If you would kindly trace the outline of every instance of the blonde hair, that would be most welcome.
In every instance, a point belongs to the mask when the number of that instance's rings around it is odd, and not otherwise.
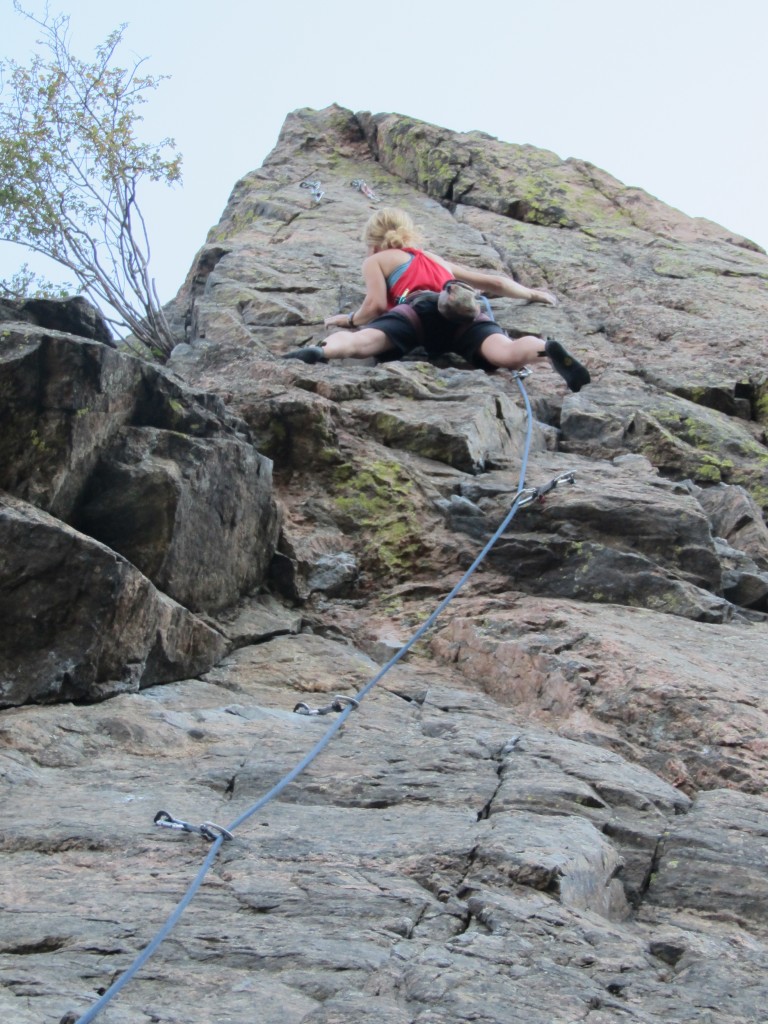
[[[384,207],[375,212],[366,223],[362,238],[364,243],[374,246],[378,249],[398,249],[420,245],[424,241],[409,214],[400,208]]]

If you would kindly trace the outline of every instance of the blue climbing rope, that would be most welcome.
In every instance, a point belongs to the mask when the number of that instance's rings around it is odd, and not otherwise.
[[[525,404],[527,421],[526,437],[517,490],[509,512],[459,581],[414,634],[356,695],[343,701],[343,709],[321,738],[298,764],[265,794],[224,829],[207,822],[196,828],[173,818],[165,812],[159,812],[155,820],[156,824],[198,832],[213,840],[211,848],[201,868],[182,899],[160,930],[134,961],[89,1010],[76,1020],[73,1024],[89,1024],[136,974],[152,955],[176,924],[200,887],[224,842],[230,839],[233,832],[289,786],[318,756],[328,745],[350,715],[364,698],[425,634],[478,568],[494,545],[503,534],[519,509],[544,491],[524,488],[530,452],[533,419],[530,402],[522,380],[528,371],[518,371],[514,375]],[[572,474],[565,474],[563,478],[572,479]]]

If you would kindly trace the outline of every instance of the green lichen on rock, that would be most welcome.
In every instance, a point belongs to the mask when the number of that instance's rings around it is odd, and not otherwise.
[[[272,401],[248,403],[241,406],[240,413],[250,428],[256,448],[273,461],[276,474],[286,476],[296,472],[305,473],[309,467],[333,465],[341,460],[336,432],[326,403],[310,393],[298,390],[290,395],[276,395]]]
[[[758,423],[768,426],[768,381],[764,381],[758,386],[753,402],[753,414]]]
[[[414,560],[424,552],[423,529],[414,507],[415,488],[413,482],[396,462],[380,460],[367,463],[362,467],[345,464],[335,471],[332,487],[332,501],[346,528],[360,530],[364,560],[370,568],[383,569],[397,576],[412,572]]]
[[[440,199],[450,198],[456,178],[463,168],[463,163],[459,156],[448,147],[440,144],[444,139],[434,137],[434,131],[408,119],[403,119],[388,132],[385,145],[387,153],[386,163],[397,176],[412,183],[428,194]]]
[[[675,411],[664,409],[652,411],[636,449],[660,469],[679,477],[689,477],[701,483],[712,484],[727,480],[733,465],[733,461],[710,452],[693,426],[693,422]],[[695,434],[699,443],[694,438]]]
[[[723,482],[732,466],[732,463],[723,463],[719,464],[711,457],[703,457],[695,469],[695,478],[697,482],[715,484]]]
[[[338,462],[340,457],[336,439],[325,423],[314,420],[310,421],[311,430],[302,430],[299,421],[280,420],[276,418],[264,423],[255,435],[257,449],[273,461],[277,472],[291,472],[304,469],[307,465],[324,466]]]
[[[704,416],[698,417],[687,415],[677,410],[661,409],[652,411],[653,416],[678,439],[691,446],[698,449],[713,449],[722,439],[715,426],[709,422]]]
[[[765,498],[768,493],[768,449],[751,435],[740,421],[714,410],[685,402],[684,406],[670,405],[655,408],[651,412],[657,430],[646,433],[639,448],[656,466],[677,476],[690,478],[703,485],[711,485],[723,482],[743,486],[765,510],[768,505]]]
[[[764,517],[768,518],[768,483],[758,482],[754,482],[742,484],[750,493],[753,498],[762,509]]]

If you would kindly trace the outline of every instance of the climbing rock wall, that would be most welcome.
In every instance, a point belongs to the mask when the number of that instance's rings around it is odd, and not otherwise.
[[[5,324],[4,389],[15,397],[2,431],[2,523],[20,554],[4,560],[3,613],[21,647],[7,646],[7,709],[0,716],[0,769],[8,798],[2,839],[6,928],[0,930],[0,1009],[19,1024],[85,1013],[154,935],[196,875],[209,846],[198,834],[153,826],[158,809],[189,822],[230,826],[301,761],[337,715],[297,715],[359,692],[432,614],[507,515],[520,485],[554,488],[519,511],[478,570],[303,774],[224,841],[202,889],[151,961],[100,1014],[104,1022],[258,1020],[283,1024],[624,1021],[753,1024],[766,1018],[766,794],[768,557],[765,383],[768,258],[751,243],[714,224],[689,218],[584,162],[385,114],[360,114],[334,107],[291,114],[267,162],[238,183],[169,311],[181,341],[165,371],[98,344],[18,322]],[[363,223],[380,202],[410,210],[434,251],[556,292],[556,308],[493,300],[496,316],[507,329],[557,337],[589,365],[594,383],[573,395],[545,364],[525,380],[417,360],[307,366],[277,357],[324,336],[322,318],[360,303]],[[110,658],[81,657],[82,687],[49,666],[95,647],[68,626],[84,608],[90,636],[113,637]],[[35,648],[30,622],[42,603],[31,594],[48,594],[57,611]],[[141,594],[142,629],[127,630],[123,593]],[[171,668],[155,673],[158,650]]]

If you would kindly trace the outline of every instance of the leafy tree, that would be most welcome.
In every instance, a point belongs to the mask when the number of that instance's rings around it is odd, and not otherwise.
[[[141,180],[173,184],[181,180],[181,158],[168,137],[156,145],[139,142],[135,132],[142,119],[138,108],[165,77],[140,76],[141,59],[124,69],[113,65],[127,25],[121,25],[96,48],[94,63],[83,62],[71,53],[68,15],[36,17],[14,0],[14,8],[42,29],[37,51],[26,68],[11,60],[0,61],[0,241],[16,242],[69,268],[83,290],[104,312],[109,322],[120,329],[128,328],[144,347],[161,356],[169,355],[175,342],[149,273],[150,249],[148,230],[136,198]]]
[[[26,263],[8,280],[0,280],[0,299],[17,300],[28,298],[40,298],[63,299],[69,295],[73,287],[70,283],[57,285],[52,283],[33,272]]]

